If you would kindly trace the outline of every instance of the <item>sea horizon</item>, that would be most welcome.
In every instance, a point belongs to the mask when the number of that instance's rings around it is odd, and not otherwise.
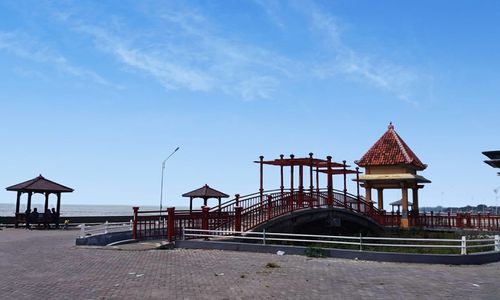
[[[133,212],[132,208],[135,205],[98,204],[65,204],[61,206],[61,216],[132,216]],[[0,217],[11,217],[15,216],[15,203],[0,203]],[[36,203],[32,205],[32,209],[37,208],[38,212],[42,213],[44,209],[44,204]],[[140,206],[142,210],[158,210],[159,206],[145,205],[144,206]],[[24,212],[26,209],[26,204],[21,204],[20,208],[20,212]],[[186,207],[178,207],[178,209],[189,209]],[[49,208],[55,207],[54,205],[50,205]]]

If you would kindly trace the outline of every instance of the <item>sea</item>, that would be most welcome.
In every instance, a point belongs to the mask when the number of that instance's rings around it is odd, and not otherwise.
[[[61,216],[133,216],[133,211],[132,206],[124,205],[87,205],[65,204],[61,204]],[[7,216],[15,216],[15,204],[11,203],[0,203],[0,216],[4,217]],[[140,210],[158,210],[159,206],[140,206]],[[32,209],[36,207],[41,214],[44,210],[44,204],[32,204]],[[26,209],[26,204],[20,206],[20,212],[24,212]],[[182,206],[175,209],[185,209]],[[51,209],[53,206],[49,206]]]

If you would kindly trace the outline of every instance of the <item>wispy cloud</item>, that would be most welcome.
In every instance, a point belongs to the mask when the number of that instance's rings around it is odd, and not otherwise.
[[[11,54],[23,59],[46,65],[58,71],[67,75],[89,79],[98,84],[119,88],[120,87],[111,83],[95,72],[74,65],[68,61],[65,57],[33,37],[21,32],[16,31],[12,32],[6,32],[0,31],[0,50]]]
[[[273,23],[277,26],[281,28],[285,28],[286,27],[285,23],[279,14],[279,11],[283,8],[280,1],[278,0],[253,0],[256,4],[262,8],[264,12]]]
[[[351,79],[359,81],[389,92],[393,94],[401,100],[417,106],[418,102],[411,98],[411,89],[416,83],[419,78],[418,74],[410,68],[405,66],[390,62],[388,58],[382,58],[368,53],[364,53],[353,48],[344,42],[341,28],[333,16],[320,10],[314,6],[310,6],[303,11],[306,13],[311,23],[312,30],[323,37],[326,47],[330,54],[331,58],[327,59],[314,67],[313,72],[318,76],[323,77],[345,75]]]
[[[155,16],[165,30],[149,31],[147,35],[137,29],[123,28],[119,26],[107,26],[91,24],[82,20],[75,22],[71,27],[78,32],[91,36],[97,48],[111,55],[119,62],[131,69],[147,74],[159,82],[167,89],[188,89],[194,91],[211,91],[218,90],[225,93],[237,95],[245,100],[249,100],[261,98],[271,98],[273,91],[280,85],[280,78],[292,76],[294,62],[268,50],[239,41],[232,40],[223,33],[218,31],[204,16],[193,11],[158,11]]]

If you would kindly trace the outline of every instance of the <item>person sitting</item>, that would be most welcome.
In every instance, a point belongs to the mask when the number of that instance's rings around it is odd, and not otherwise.
[[[39,214],[37,210],[37,208],[34,208],[30,215],[30,223],[38,223],[38,220]]]
[[[26,226],[25,229],[30,229],[30,225],[29,222],[30,224],[31,213],[31,209],[29,208],[27,208],[25,212],[24,221],[26,222]]]
[[[59,216],[54,207],[51,209],[52,215],[52,221],[53,223],[57,223]]]
[[[50,229],[50,223],[51,223],[53,219],[52,213],[47,207],[47,209],[44,214],[44,228],[46,228]]]

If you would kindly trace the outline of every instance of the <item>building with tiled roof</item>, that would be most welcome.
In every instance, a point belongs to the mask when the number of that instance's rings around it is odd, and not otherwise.
[[[367,201],[372,201],[371,189],[376,189],[377,191],[379,209],[384,210],[383,193],[383,189],[401,189],[402,193],[402,227],[408,228],[408,188],[412,188],[413,208],[413,212],[418,213],[418,189],[423,187],[422,183],[430,183],[430,181],[422,176],[417,174],[417,172],[426,169],[427,165],[422,162],[400,136],[396,132],[392,123],[390,123],[388,129],[362,157],[361,159],[355,162],[358,166],[365,168],[365,173],[359,177],[361,184],[365,189],[366,194],[365,197]]]

